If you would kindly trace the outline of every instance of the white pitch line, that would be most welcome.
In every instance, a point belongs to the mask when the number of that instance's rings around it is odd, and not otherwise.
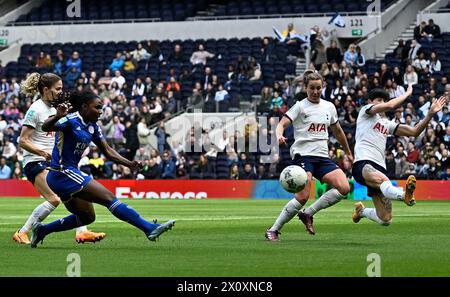
[[[260,216],[256,217],[246,216],[242,216],[238,217],[195,217],[176,219],[175,220],[179,222],[182,221],[229,221],[250,220],[254,220],[265,219],[269,220],[275,218],[272,216]],[[414,215],[397,215],[394,217],[428,217],[432,218],[436,216],[436,214],[416,214]],[[123,223],[118,219],[116,220],[96,220],[95,223]],[[8,217],[4,217],[1,219],[25,218],[20,216],[10,216]],[[16,221],[13,223],[0,223],[0,225],[17,225]],[[450,217],[450,214],[446,213],[447,214],[439,214],[439,216],[443,216]],[[104,215],[98,216],[99,217],[108,217],[110,216]],[[160,219],[161,222],[164,222],[165,220]],[[343,223],[341,220],[337,223]],[[52,221],[50,219],[46,221]]]

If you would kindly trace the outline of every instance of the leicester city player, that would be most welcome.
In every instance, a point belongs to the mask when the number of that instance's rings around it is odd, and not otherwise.
[[[31,105],[26,114],[20,136],[19,146],[24,150],[24,170],[27,178],[46,201],[40,204],[34,209],[24,225],[15,232],[13,236],[13,240],[21,244],[30,244],[28,235],[34,223],[43,221],[60,203],[60,199],[48,186],[46,181],[51,153],[54,143],[54,133],[44,132],[41,127],[46,119],[50,116],[55,115],[56,111],[52,106],[52,102],[61,94],[63,86],[61,78],[55,74],[49,73],[42,74],[36,73],[31,73],[21,86],[21,91],[27,98],[33,98],[38,95],[37,100]],[[82,226],[77,229],[75,240],[78,242],[93,242],[101,240],[106,236],[105,233],[99,233],[93,232]]]
[[[95,213],[92,203],[97,203],[107,207],[112,214],[121,220],[127,222],[143,231],[149,240],[154,241],[163,233],[173,227],[175,220],[170,220],[163,224],[150,223],[141,217],[136,211],[126,204],[119,201],[115,196],[96,180],[80,171],[77,166],[86,148],[93,142],[108,159],[128,167],[133,170],[142,169],[142,164],[136,161],[130,161],[124,158],[108,145],[102,134],[100,127],[96,124],[101,114],[102,102],[96,94],[89,90],[84,90],[79,92],[75,92],[71,95],[69,104],[63,103],[59,105],[55,116],[47,119],[41,128],[45,131],[57,131],[55,143],[52,154],[51,169],[47,177],[48,186],[61,198],[67,209],[73,214],[45,225],[38,223],[33,226],[33,234],[31,238],[31,247],[35,248],[48,234],[68,230],[94,222],[95,218]],[[73,113],[68,114],[71,105]]]

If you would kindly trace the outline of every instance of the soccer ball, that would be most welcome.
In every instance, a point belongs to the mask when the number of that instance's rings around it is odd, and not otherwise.
[[[296,165],[292,165],[287,167],[281,172],[279,180],[282,186],[286,191],[291,193],[295,193],[299,192],[305,188],[307,181],[307,174],[303,168]]]

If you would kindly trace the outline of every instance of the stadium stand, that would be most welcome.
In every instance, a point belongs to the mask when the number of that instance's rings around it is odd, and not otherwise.
[[[369,3],[361,1],[344,0],[332,1],[332,2],[325,0],[286,0],[278,1],[270,0],[266,1],[260,0],[248,0],[244,1],[213,1],[210,5],[210,10],[215,16],[264,15],[300,14],[307,13],[317,13],[348,12],[365,12]],[[395,2],[395,0],[381,0],[381,8],[383,11]]]
[[[295,62],[287,61],[288,52],[286,44],[276,44],[274,54],[266,60],[262,61],[261,47],[262,43],[261,37],[253,39],[221,39],[173,41],[164,40],[160,42],[156,42],[160,55],[156,55],[147,60],[136,61],[136,70],[127,73],[126,80],[129,86],[138,78],[145,79],[148,75],[154,81],[165,81],[172,68],[176,77],[180,76],[185,68],[190,72],[192,67],[189,61],[190,57],[200,43],[204,43],[207,49],[220,57],[208,61],[206,67],[211,67],[214,73],[222,84],[228,81],[228,67],[235,64],[239,56],[243,56],[243,60],[247,68],[249,57],[253,56],[260,63],[264,74],[262,80],[252,81],[242,80],[238,83],[230,85],[229,92],[234,93],[242,93],[248,100],[251,95],[260,93],[262,88],[262,82],[272,85],[275,80],[283,80],[286,75],[295,75]],[[7,65],[5,71],[6,78],[14,78],[24,79],[26,74],[34,71],[45,72],[54,70],[46,67],[37,67],[34,61],[42,51],[45,55],[50,54],[53,61],[57,59],[56,53],[60,48],[64,57],[70,57],[74,51],[78,52],[82,60],[82,69],[86,74],[94,71],[98,74],[103,73],[104,69],[108,68],[117,52],[131,52],[136,49],[138,42],[100,42],[96,43],[34,44],[26,44],[22,46],[18,62],[12,62]],[[197,81],[201,80],[205,67],[199,66],[189,79],[184,79],[180,89],[185,99],[191,95],[192,88]],[[181,45],[182,53],[180,60],[170,60],[172,51],[177,44]],[[141,44],[147,44],[144,40]],[[63,73],[69,69],[63,69]]]
[[[259,0],[245,1],[215,1],[197,0],[193,1],[181,0],[164,1],[160,0],[133,0],[124,2],[119,0],[107,1],[108,0],[95,1],[81,0],[81,15],[76,22],[105,21],[123,22],[134,21],[183,21],[190,17],[197,17],[206,11],[208,16],[236,16],[243,15],[248,16],[313,13],[352,12],[362,12],[366,10],[369,3],[362,2],[358,3],[351,0],[342,0],[330,2],[325,0],[314,1],[290,0],[276,1],[272,0],[266,1]],[[45,0],[41,6],[33,8],[29,13],[20,16],[9,25],[25,25],[31,23],[35,25],[53,23],[73,22],[65,13],[66,3],[56,0]],[[383,11],[395,2],[395,0],[381,0],[381,7]]]
[[[126,2],[117,0],[110,1],[106,0],[95,1],[81,0],[81,16],[76,21],[90,21],[94,20],[101,21],[109,21],[114,20],[124,22],[135,19],[149,21],[149,19],[157,21],[182,21],[189,17],[194,15],[200,9],[204,8],[207,1],[203,0],[176,0],[172,1],[152,0],[148,1],[144,0],[131,0]],[[65,12],[67,4],[63,1],[53,0],[47,0],[40,6],[32,9],[29,13],[19,16],[14,25],[23,25],[28,23],[39,24],[47,24],[51,22],[62,22],[70,20]]]

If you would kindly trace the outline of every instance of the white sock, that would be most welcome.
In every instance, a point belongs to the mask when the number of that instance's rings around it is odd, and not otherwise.
[[[380,189],[384,196],[389,199],[394,200],[404,200],[404,194],[403,190],[392,185],[391,181],[385,181],[380,185]]]
[[[276,220],[274,224],[270,229],[270,231],[280,231],[284,224],[288,222],[299,212],[303,205],[294,198],[288,202],[285,206]]]
[[[330,190],[326,192],[318,199],[311,205],[306,209],[303,211],[307,214],[311,216],[323,209],[327,208],[337,203],[342,199],[346,197],[340,193],[337,189],[330,189]]]
[[[83,226],[76,228],[76,232],[77,234],[80,233],[84,232],[88,230],[86,226]]]
[[[44,202],[37,206],[27,220],[25,224],[19,231],[20,232],[28,233],[32,228],[33,224],[34,224],[38,222],[42,222],[56,207],[51,204],[50,202],[46,201],[44,201]]]
[[[391,220],[386,222],[386,221],[381,220],[377,215],[376,213],[376,209],[372,208],[365,208],[361,211],[360,216],[361,218],[365,217],[381,225],[386,226],[390,225],[391,221]]]

